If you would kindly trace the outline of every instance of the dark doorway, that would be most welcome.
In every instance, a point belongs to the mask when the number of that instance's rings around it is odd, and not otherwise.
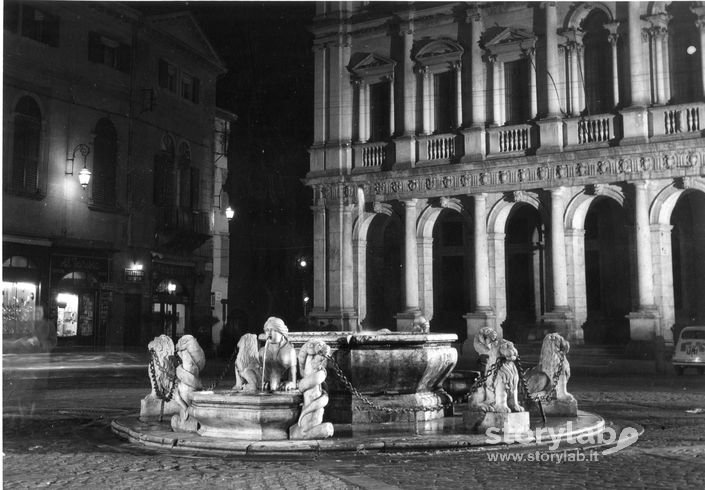
[[[629,322],[626,316],[631,310],[630,267],[627,225],[624,210],[618,203],[611,199],[599,196],[590,206],[585,220],[585,262],[587,307],[588,313],[584,331],[585,342],[596,344],[626,344],[629,340]]]
[[[471,310],[471,271],[472,259],[470,255],[472,239],[471,229],[466,220],[459,213],[448,210],[444,210],[440,215],[433,231],[434,247],[434,281],[433,285],[434,297],[434,313],[430,328],[435,332],[454,333],[458,336],[460,342],[464,341],[467,335],[466,321],[462,316]]]
[[[395,315],[403,310],[402,297],[402,261],[401,257],[402,237],[402,229],[399,221],[381,214],[373,222],[369,229],[367,251],[367,316],[364,320],[365,327],[371,329],[387,328],[391,330],[396,330]]]
[[[535,329],[537,321],[545,311],[545,275],[544,252],[544,230],[538,210],[527,204],[520,203],[513,208],[507,223],[505,243],[507,318],[503,326],[505,337],[516,342],[527,342],[531,330]]]

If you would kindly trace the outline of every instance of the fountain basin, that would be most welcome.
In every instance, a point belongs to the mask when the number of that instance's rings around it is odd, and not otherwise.
[[[289,339],[297,349],[311,338],[325,341],[331,348],[331,355],[346,377],[359,392],[363,396],[378,407],[372,407],[351,393],[340,379],[329,360],[326,380],[330,400],[323,419],[335,423],[367,423],[409,421],[410,413],[414,414],[415,420],[432,420],[444,416],[444,410],[429,410],[448,401],[449,397],[442,388],[443,382],[455,366],[459,354],[452,344],[458,340],[456,334],[422,334],[403,332],[342,332],[289,332]],[[411,408],[412,412],[404,411]]]
[[[190,412],[200,424],[198,431],[201,436],[250,440],[287,440],[289,427],[297,423],[303,396],[300,392],[248,393],[238,391],[194,392]]]

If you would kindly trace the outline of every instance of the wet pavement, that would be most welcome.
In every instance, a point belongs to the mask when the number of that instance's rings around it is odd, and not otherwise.
[[[9,363],[3,355],[3,488],[89,488],[93,489],[132,488],[350,488],[502,488],[526,486],[533,488],[701,488],[705,479],[705,376],[689,375],[574,377],[568,386],[583,410],[598,413],[608,420],[627,420],[641,425],[646,430],[635,444],[609,456],[599,454],[596,460],[577,461],[578,456],[549,459],[548,451],[511,453],[512,461],[491,461],[486,453],[472,452],[466,449],[374,452],[363,449],[350,453],[312,452],[243,457],[171,451],[165,448],[149,449],[120,440],[110,431],[111,420],[139,412],[139,400],[150,391],[145,362],[140,370],[139,358],[132,367],[112,365],[108,357],[89,360],[69,371],[41,369],[37,360]],[[225,362],[211,362],[203,376],[207,380],[218,380]],[[12,368],[22,364],[36,368],[20,370]],[[227,387],[232,379],[227,375],[222,382]],[[52,365],[63,363],[53,356]]]

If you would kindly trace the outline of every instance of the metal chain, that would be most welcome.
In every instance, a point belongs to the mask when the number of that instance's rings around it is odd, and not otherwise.
[[[545,402],[553,400],[557,389],[557,384],[564,367],[565,355],[563,352],[559,352],[559,362],[557,370],[553,374],[551,382],[551,388],[548,393],[541,395],[530,393],[527,384],[525,376],[525,372],[522,368],[520,359],[518,356],[516,361],[518,368],[520,379],[524,393],[525,400],[532,402]]]
[[[230,370],[236,358],[238,350],[236,346],[227,362],[225,367],[219,377],[210,385],[205,390],[211,391],[215,389],[224,378],[229,370]]]
[[[326,358],[331,361],[334,370],[340,381],[344,384],[348,391],[365,404],[374,409],[388,413],[405,413],[428,412],[447,409],[456,403],[461,403],[467,400],[472,393],[480,386],[484,386],[488,378],[493,375],[496,376],[496,372],[504,362],[504,358],[499,358],[486,372],[484,376],[482,376],[475,381],[468,392],[458,401],[453,400],[452,396],[446,393],[449,397],[450,401],[438,405],[423,407],[409,407],[399,408],[385,407],[374,403],[373,401],[366,397],[356,389],[345,375],[342,369],[331,355],[327,355]]]
[[[149,364],[149,371],[157,397],[166,402],[171,401],[176,387],[178,383],[178,381],[175,370],[171,373],[161,364],[154,350],[150,348],[150,351],[152,358]],[[161,385],[157,382],[155,370],[155,364],[161,372],[166,373],[169,378],[171,385],[170,389],[166,391],[163,391]]]

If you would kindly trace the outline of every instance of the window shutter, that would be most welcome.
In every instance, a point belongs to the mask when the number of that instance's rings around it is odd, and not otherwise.
[[[118,69],[128,74],[131,70],[131,47],[126,44],[120,44],[118,51]]]
[[[160,58],[158,68],[158,83],[160,87],[164,88],[168,88],[168,63]]]
[[[100,35],[94,32],[89,32],[88,49],[88,57],[89,61],[99,63],[103,63],[103,46],[101,42]]]

